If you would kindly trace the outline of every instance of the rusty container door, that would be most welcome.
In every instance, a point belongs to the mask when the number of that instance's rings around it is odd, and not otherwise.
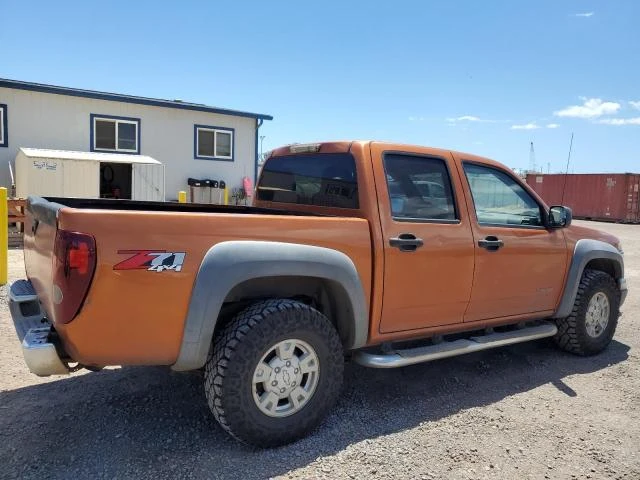
[[[638,184],[640,180],[639,174],[528,174],[526,179],[528,184],[543,198],[548,205],[565,205],[571,207],[575,217],[580,218],[621,222],[640,222]]]
[[[626,217],[625,221],[631,223],[640,223],[640,174],[627,174],[627,195],[625,200]]]

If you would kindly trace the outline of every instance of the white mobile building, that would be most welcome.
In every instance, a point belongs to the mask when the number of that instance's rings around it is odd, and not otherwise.
[[[137,178],[133,170],[140,171],[144,162],[136,162],[126,157],[150,157],[164,165],[164,200],[176,200],[180,190],[189,191],[187,178],[223,180],[229,189],[241,187],[245,176],[254,180],[257,173],[259,126],[266,120],[273,120],[269,115],[225,109],[177,100],[166,100],[48,85],[12,80],[0,79],[0,186],[11,186],[10,169],[22,149],[30,148],[88,153],[87,161],[94,154],[109,154],[121,156],[124,164],[132,164],[132,182]],[[20,178],[22,170],[16,173],[15,183],[25,184]],[[60,158],[65,163],[64,172],[71,159]],[[28,192],[28,186],[18,194],[41,192]],[[100,160],[94,160],[94,167],[85,167],[95,169]],[[70,192],[68,184],[64,192]]]

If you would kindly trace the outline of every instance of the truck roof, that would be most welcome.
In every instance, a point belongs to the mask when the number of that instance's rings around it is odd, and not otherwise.
[[[466,160],[506,168],[506,166],[494,160],[488,158],[473,154],[450,149],[413,144],[375,140],[339,140],[337,141],[328,141],[290,144],[272,150],[269,156],[282,156],[295,154],[312,153],[345,153],[349,151],[353,143],[366,144],[376,143],[386,145],[391,149],[403,151],[402,150],[428,149],[430,153],[444,156],[448,154],[453,154]]]

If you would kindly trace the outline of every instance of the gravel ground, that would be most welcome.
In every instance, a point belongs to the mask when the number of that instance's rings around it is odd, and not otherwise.
[[[347,364],[344,390],[340,403],[321,428],[311,436],[291,446],[268,451],[246,448],[229,438],[215,422],[207,409],[199,373],[177,374],[162,368],[111,368],[98,373],[76,373],[70,376],[39,379],[27,371],[6,307],[6,290],[1,291],[0,340],[0,478],[221,478],[248,479],[273,477],[350,479],[354,478],[477,479],[491,478],[556,479],[591,478],[640,479],[640,294],[640,226],[584,223],[619,235],[626,251],[626,275],[631,289],[617,333],[607,352],[595,357],[579,358],[557,351],[546,340],[384,372]],[[10,251],[10,279],[23,277],[21,251]]]

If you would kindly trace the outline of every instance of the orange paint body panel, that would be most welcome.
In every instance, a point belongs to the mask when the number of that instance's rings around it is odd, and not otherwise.
[[[358,269],[363,285],[371,285],[370,236],[366,220],[355,218],[285,217],[281,216],[153,212],[134,212],[63,209],[59,217],[59,228],[90,233],[97,241],[98,263],[91,287],[79,316],[69,323],[55,325],[69,355],[81,363],[102,365],[123,364],[152,364],[169,365],[175,362],[181,344],[187,310],[196,274],[204,255],[213,245],[228,240],[274,240],[330,247],[341,251],[351,258]],[[180,272],[161,273],[144,270],[116,271],[113,266],[131,256],[118,254],[119,250],[138,250],[143,249],[187,252]],[[30,258],[26,264],[40,267],[38,271],[31,268],[29,274],[47,312],[52,312],[52,298],[45,293],[51,290],[50,272],[50,260]],[[25,241],[25,250],[31,251],[32,236]],[[38,240],[41,236],[44,223],[38,226]],[[366,297],[371,293],[365,288]]]
[[[527,182],[548,204],[557,205],[563,204],[570,207],[575,217],[630,223],[640,223],[640,174],[629,173],[623,174],[532,174],[527,174]]]

